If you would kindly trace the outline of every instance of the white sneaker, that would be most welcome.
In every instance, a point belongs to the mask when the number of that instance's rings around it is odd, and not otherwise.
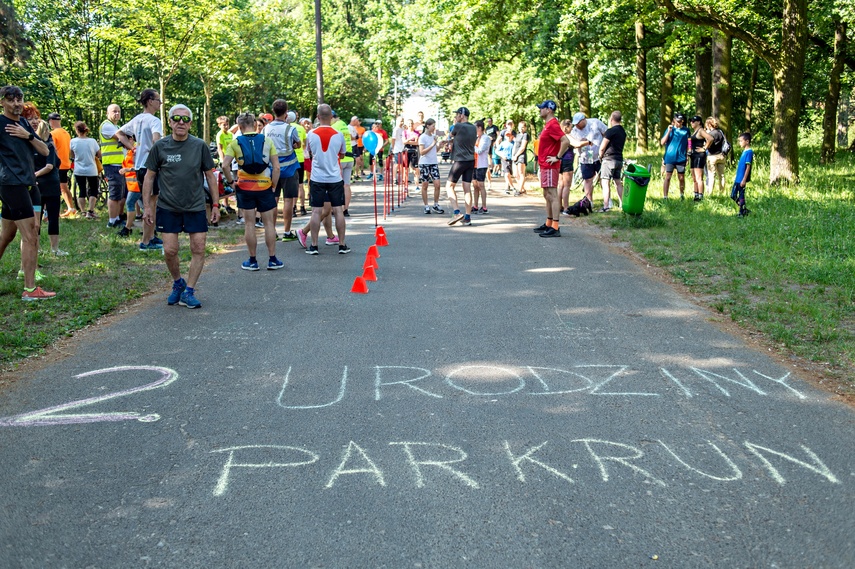
[[[52,249],[52,254],[56,256],[67,256],[70,254],[69,253],[60,249]]]

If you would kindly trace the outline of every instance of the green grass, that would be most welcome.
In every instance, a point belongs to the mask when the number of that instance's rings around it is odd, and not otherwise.
[[[726,196],[716,192],[698,205],[691,201],[692,187],[687,175],[687,201],[677,200],[676,175],[672,180],[671,201],[662,201],[662,181],[657,172],[649,185],[644,215],[634,218],[621,213],[589,217],[588,221],[614,229],[616,238],[625,241],[646,258],[666,270],[711,307],[751,331],[759,331],[784,351],[812,361],[827,375],[855,385],[855,156],[839,151],[835,165],[819,166],[817,148],[803,148],[800,157],[801,183],[798,187],[769,186],[769,148],[755,148],[756,164],[745,198],[752,213],[745,219],[736,218],[737,206]],[[661,155],[638,156],[640,164],[660,164]],[[727,180],[733,181],[735,167],[727,170]]]
[[[102,214],[102,219],[96,221],[80,219],[60,220],[60,248],[71,253],[67,258],[43,254],[39,255],[39,267],[46,277],[40,286],[58,293],[56,299],[27,303],[20,300],[24,282],[15,278],[20,267],[19,238],[11,244],[0,262],[0,313],[4,314],[4,325],[0,331],[0,369],[12,366],[24,358],[37,354],[63,336],[68,336],[94,322],[100,317],[125,307],[131,301],[159,287],[165,291],[170,279],[161,252],[146,253],[138,251],[139,229],[135,229],[133,237],[124,239],[116,236],[116,230],[106,228],[106,216]],[[209,232],[207,249],[209,253],[222,246],[235,243],[243,236],[243,230],[232,227],[222,227]],[[188,239],[183,235],[181,243],[182,270],[186,270],[190,257]],[[41,251],[50,251],[46,224],[42,224]]]

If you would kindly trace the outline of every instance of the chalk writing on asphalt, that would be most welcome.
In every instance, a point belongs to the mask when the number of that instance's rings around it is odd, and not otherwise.
[[[777,395],[781,393],[799,400],[807,399],[806,395],[788,383],[790,372],[777,376],[754,370],[744,370],[737,368],[711,370],[694,367],[675,369],[658,368],[655,372],[637,370],[625,365],[571,365],[565,368],[526,366],[521,368],[483,365],[464,365],[445,373],[414,366],[375,366],[373,376],[352,378],[346,365],[339,377],[319,377],[315,374],[301,376],[298,370],[288,367],[276,402],[281,408],[292,410],[318,409],[337,405],[344,400],[348,391],[356,389],[371,390],[375,401],[381,401],[389,392],[404,390],[413,395],[437,399],[464,394],[475,397],[558,397],[573,394],[612,397],[669,397],[687,398],[716,396],[725,397]]]
[[[120,412],[82,413],[72,411],[106,401],[165,387],[178,379],[178,374],[169,368],[154,366],[119,366],[91,371],[74,376],[75,380],[103,374],[131,374],[143,377],[158,374],[160,377],[154,381],[137,387],[116,391],[93,397],[73,401],[0,419],[0,427],[28,426],[67,425],[87,423],[129,421],[152,422],[160,420],[160,415],[156,413]]]
[[[245,445],[216,449],[210,452],[226,455],[212,494],[221,497],[237,485],[241,492],[250,492],[264,482],[294,486],[298,480],[303,483],[317,473],[317,486],[328,490],[343,485],[382,489],[388,486],[432,487],[455,486],[477,490],[493,485],[505,485],[515,480],[520,484],[544,484],[550,479],[562,484],[598,484],[627,478],[652,487],[665,487],[682,484],[697,484],[705,480],[712,484],[744,483],[784,485],[797,474],[810,473],[809,478],[798,478],[801,484],[841,484],[840,480],[814,451],[804,445],[775,448],[752,441],[706,441],[686,447],[660,440],[645,441],[645,445],[587,437],[558,442],[516,443],[506,440],[479,450],[476,460],[466,464],[473,449],[432,441],[394,441],[363,446],[351,440],[337,453],[291,445]],[[312,472],[289,475],[291,470],[313,468]],[[485,470],[484,453],[492,455]],[[686,476],[675,477],[675,471],[686,471]],[[748,470],[755,476],[745,477]]]

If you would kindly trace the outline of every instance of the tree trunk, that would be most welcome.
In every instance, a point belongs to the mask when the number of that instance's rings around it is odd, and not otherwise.
[[[836,20],[835,25],[834,59],[830,75],[828,89],[825,102],[823,125],[823,140],[820,157],[820,164],[826,164],[834,162],[836,149],[836,127],[838,106],[840,97],[841,77],[844,66],[844,58],[846,54],[846,23]]]
[[[711,71],[712,63],[711,40],[710,36],[705,36],[701,40],[695,51],[695,93],[696,113],[704,117],[709,116],[712,112],[711,89]]]
[[[642,45],[645,34],[644,24],[636,21],[635,27],[636,53],[637,99],[636,130],[636,151],[639,153],[646,152],[648,148],[647,115],[647,55],[646,50]]]
[[[713,101],[712,116],[718,120],[719,126],[729,140],[732,136],[731,119],[732,106],[731,73],[731,56],[733,40],[731,36],[718,31],[713,31]]]
[[[166,104],[167,99],[166,92],[166,80],[163,74],[161,72],[159,75],[159,92],[162,103],[160,109],[160,119],[162,123],[164,131],[164,135],[166,135],[166,113],[167,109]]]
[[[842,93],[839,105],[838,128],[838,132],[837,139],[838,147],[843,148],[847,147],[848,143],[849,113],[849,97],[846,93]]]
[[[662,63],[662,85],[660,95],[660,115],[659,128],[657,136],[661,136],[665,131],[673,118],[674,110],[673,90],[674,78],[672,71],[672,62],[663,56]]]
[[[801,97],[804,80],[805,57],[808,39],[807,16],[807,0],[784,0],[783,5],[782,32],[782,45],[773,65],[774,114],[770,163],[770,184],[788,183],[797,184],[799,180],[798,155],[798,120],[801,109]]]
[[[576,76],[579,88],[579,110],[589,117],[591,112],[589,81],[589,62],[587,58],[579,57],[575,60],[576,66]],[[579,51],[584,52],[585,47],[580,45]]]
[[[207,143],[211,143],[210,128],[211,124],[210,115],[212,92],[212,81],[203,76],[199,78],[202,80],[205,98],[203,114],[203,123],[202,138]]]
[[[754,56],[752,65],[752,69],[748,87],[747,98],[745,109],[745,131],[752,132],[753,110],[754,96],[757,82],[758,72],[758,59]]]

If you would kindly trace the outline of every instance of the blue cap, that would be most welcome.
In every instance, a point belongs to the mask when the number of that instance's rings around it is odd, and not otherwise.
[[[557,110],[557,104],[552,100],[545,100],[544,102],[538,105],[537,104],[537,108],[542,109],[547,108],[554,112],[555,111]]]

